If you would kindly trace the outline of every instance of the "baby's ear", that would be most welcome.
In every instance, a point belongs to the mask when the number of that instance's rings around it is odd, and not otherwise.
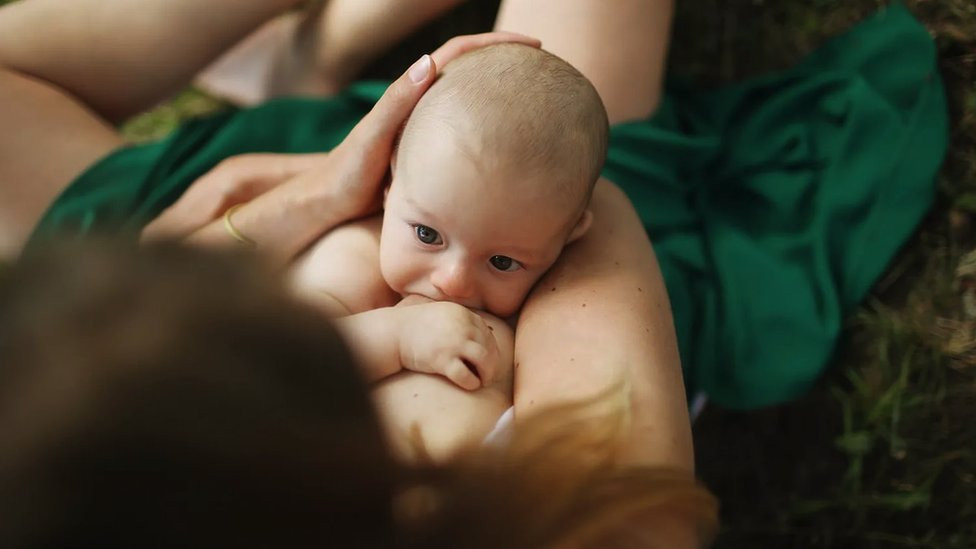
[[[567,241],[567,244],[574,241],[584,235],[589,229],[592,224],[593,216],[591,210],[586,209],[581,214]]]

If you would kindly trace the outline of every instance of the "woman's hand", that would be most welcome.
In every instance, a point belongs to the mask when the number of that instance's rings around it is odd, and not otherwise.
[[[389,87],[371,111],[355,126],[346,139],[328,154],[285,160],[300,169],[295,173],[263,178],[259,186],[246,182],[250,177],[233,167],[218,168],[197,181],[184,196],[148,228],[147,239],[162,234],[187,234],[191,241],[203,243],[232,243],[220,217],[231,206],[229,198],[251,198],[234,215],[233,224],[235,229],[284,263],[325,232],[344,222],[372,213],[379,209],[396,135],[420,98],[435,79],[437,68],[469,51],[497,43],[512,42],[539,48],[540,41],[518,34],[503,31],[453,38],[429,55],[423,56]],[[262,160],[257,160],[266,173],[276,173]],[[288,155],[274,155],[279,162]],[[202,187],[199,191],[191,192],[198,184]]]
[[[333,150],[328,162],[309,170],[307,177],[317,181],[331,180],[346,203],[350,218],[362,217],[380,209],[383,186],[386,181],[396,136],[422,95],[435,79],[437,69],[467,52],[497,43],[519,43],[534,47],[541,47],[538,40],[511,32],[492,32],[480,34],[460,36],[451,39],[429,55],[424,56],[408,69],[407,73],[392,84],[370,112],[357,124],[344,141]]]
[[[322,162],[328,153],[306,154],[256,154],[236,155],[226,159],[193,183],[180,199],[144,228],[142,235],[143,242],[171,238],[183,238],[221,216],[232,206],[249,201]]]

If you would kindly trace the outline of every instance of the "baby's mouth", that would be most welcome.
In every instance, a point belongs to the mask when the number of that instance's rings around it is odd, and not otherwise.
[[[483,309],[480,303],[469,301],[451,299],[438,292],[413,292],[409,291],[402,294],[402,301],[405,305],[412,304],[416,304],[430,302],[453,302],[476,311],[482,311]]]
[[[431,302],[436,301],[442,301],[435,299],[423,294],[411,293],[407,293],[402,295],[402,299],[400,303],[404,305],[413,305]]]

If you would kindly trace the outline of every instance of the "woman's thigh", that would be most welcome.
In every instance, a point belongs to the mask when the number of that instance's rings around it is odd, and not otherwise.
[[[515,31],[541,39],[543,48],[561,57],[573,65],[592,81],[605,103],[611,124],[646,117],[656,109],[660,96],[674,0],[516,0],[503,0],[496,22],[496,30]]]
[[[58,194],[90,164],[122,144],[121,138],[114,129],[71,97],[47,83],[0,68],[0,118],[3,122],[0,132],[0,259],[10,259],[17,255],[43,213]]]

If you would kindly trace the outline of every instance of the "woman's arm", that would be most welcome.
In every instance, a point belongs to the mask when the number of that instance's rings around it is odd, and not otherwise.
[[[557,264],[530,295],[516,329],[516,416],[560,400],[590,396],[622,382],[629,392],[633,422],[625,456],[631,462],[693,469],[690,429],[678,356],[666,291],[650,243],[630,202],[611,182],[599,181],[591,204],[595,219],[589,233],[566,249]],[[502,0],[495,28],[525,33],[541,38],[547,49],[571,63],[593,83],[604,102],[611,124],[647,116],[655,110],[660,96],[674,0],[615,0],[612,11],[602,0]]]
[[[221,217],[231,207],[251,200],[290,180],[305,171],[315,168],[329,153],[288,154],[250,153],[229,157],[194,182],[178,200],[144,228],[141,235],[143,241],[185,238],[208,222]]]
[[[689,419],[669,301],[653,251],[637,215],[626,196],[609,181],[599,181],[591,204],[594,214],[593,226],[584,237],[567,247],[557,263],[530,294],[517,324],[515,349],[516,371],[515,418],[523,417],[538,409],[567,400],[586,398],[620,385],[628,392],[632,425],[621,456],[626,463],[693,469],[693,453]]]
[[[18,254],[46,209],[65,187],[90,165],[124,144],[113,123],[148,107],[186,85],[190,77],[224,49],[269,18],[290,8],[301,0],[234,0],[85,0],[33,0],[29,2],[3,2],[0,6],[0,197],[0,258],[12,258]]]
[[[468,51],[496,43],[513,42],[539,48],[538,40],[514,33],[494,32],[476,35],[462,36],[450,40],[429,55],[424,56],[393,82],[370,112],[360,121],[340,144],[314,166],[249,202],[235,212],[232,222],[235,229],[277,262],[285,264],[317,238],[341,223],[369,214],[379,208],[382,185],[388,170],[396,135],[421,96],[435,79],[437,68]],[[188,238],[192,242],[215,244],[234,243],[234,236],[227,229],[228,219],[201,219],[202,227]]]
[[[260,251],[284,265],[325,232],[346,221],[368,214],[379,206],[380,192],[388,169],[394,141],[398,130],[436,75],[436,66],[431,56],[425,55],[391,85],[373,108],[338,146],[313,167],[243,205],[233,216],[232,224],[236,231],[252,242]],[[234,238],[227,226],[230,220],[225,217],[210,222],[189,237],[190,242],[209,244],[233,243]]]

